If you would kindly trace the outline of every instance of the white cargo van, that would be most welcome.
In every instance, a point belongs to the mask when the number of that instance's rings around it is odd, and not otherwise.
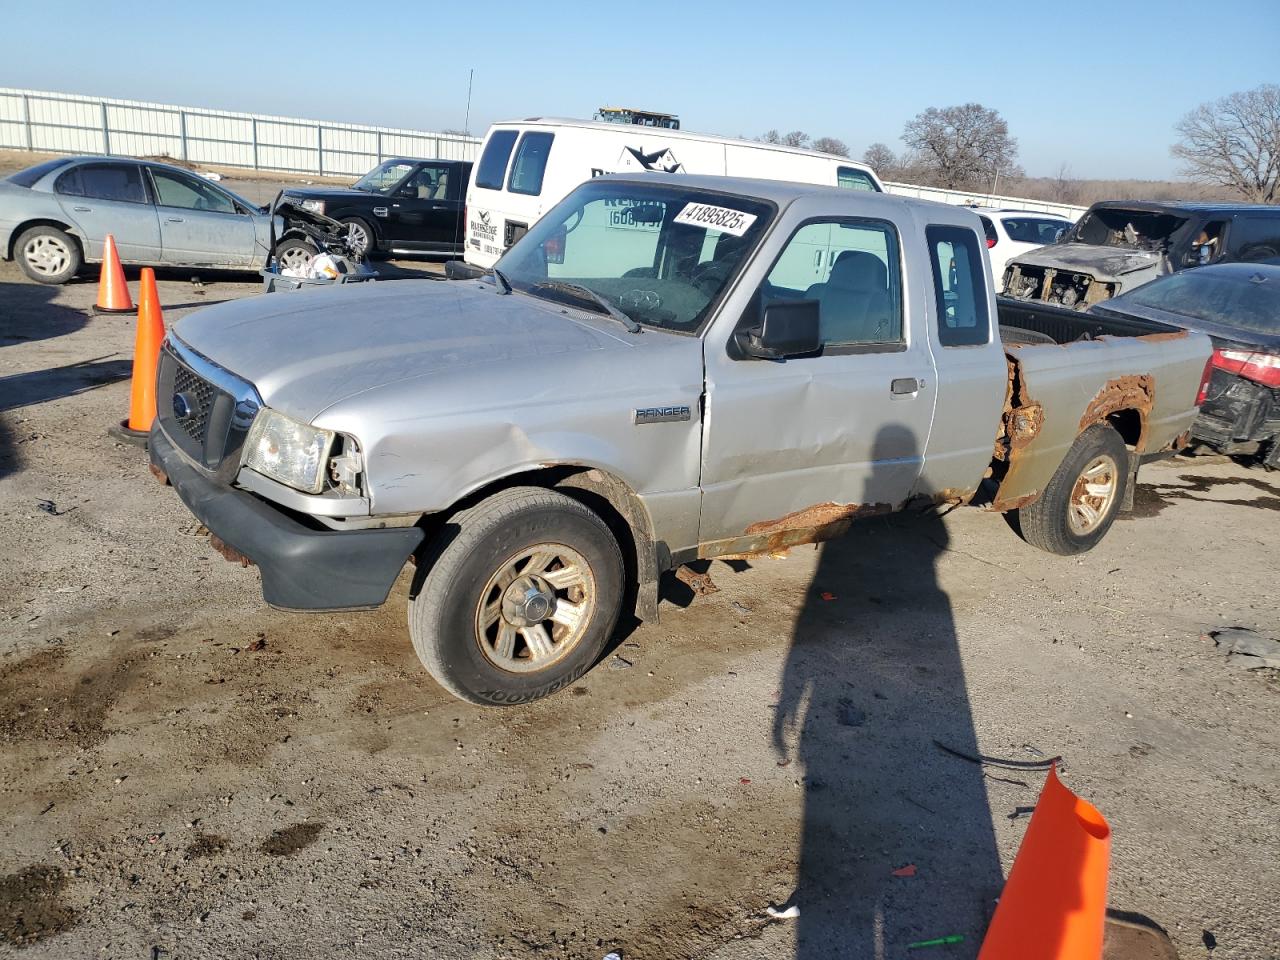
[[[801,182],[883,192],[880,181],[869,167],[842,157],[778,145],[642,126],[550,118],[533,118],[528,120],[495,123],[487,133],[466,194],[465,261],[487,269],[545,213],[583,181],[606,174],[647,170],[668,173],[705,174]]]

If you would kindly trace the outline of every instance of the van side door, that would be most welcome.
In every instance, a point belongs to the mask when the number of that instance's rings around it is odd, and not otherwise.
[[[736,328],[740,331],[755,324],[767,302],[808,299],[819,301],[822,348],[816,355],[769,361],[735,355],[732,336],[726,350],[707,342],[707,390],[701,481],[703,496],[699,533],[701,557],[760,552],[836,535],[851,517],[894,510],[908,498],[920,477],[934,412],[935,380],[931,351],[915,317],[924,307],[922,283],[904,269],[904,239],[916,236],[910,213],[880,204],[876,217],[811,216],[795,224],[770,262]]]

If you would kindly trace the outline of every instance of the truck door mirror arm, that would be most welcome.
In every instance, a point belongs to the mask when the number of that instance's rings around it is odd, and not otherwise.
[[[735,336],[741,354],[747,358],[777,360],[816,354],[821,348],[819,324],[820,312],[819,300],[808,299],[769,302],[764,306],[762,319],[757,325],[739,330]]]

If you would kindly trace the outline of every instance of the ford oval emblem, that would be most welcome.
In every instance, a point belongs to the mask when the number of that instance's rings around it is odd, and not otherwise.
[[[179,392],[174,394],[172,400],[172,405],[175,416],[180,420],[189,418],[193,413],[190,401],[184,394]]]

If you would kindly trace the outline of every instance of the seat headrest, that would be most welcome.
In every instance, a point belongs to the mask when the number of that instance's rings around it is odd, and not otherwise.
[[[858,292],[874,292],[888,290],[887,270],[883,262],[875,255],[864,251],[846,250],[837,257],[828,281],[829,285]]]

